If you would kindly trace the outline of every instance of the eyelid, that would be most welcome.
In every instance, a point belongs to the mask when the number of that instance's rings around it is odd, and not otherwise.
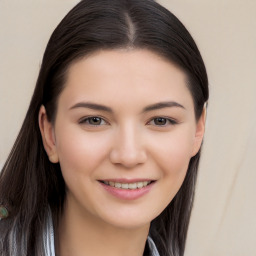
[[[164,116],[157,116],[153,117],[145,124],[150,125],[151,125],[150,123],[154,121],[154,120],[158,118],[167,119],[165,120],[169,123],[162,125],[161,125],[151,124],[153,125],[159,127],[163,127],[179,124],[179,123],[176,119]]]
[[[146,125],[153,125],[159,127],[163,127],[175,125],[179,123],[176,119],[164,116],[155,116],[151,118],[146,122]],[[85,116],[79,119],[78,122],[80,124],[84,124],[90,126],[96,126],[109,125],[110,123],[104,117],[97,115],[92,115],[88,116]],[[168,122],[167,123],[163,125],[151,124],[151,122],[154,122],[157,118],[162,119],[164,119]],[[88,121],[92,118],[97,118],[101,119],[101,123],[97,125],[96,123],[96,125],[88,123]],[[102,123],[103,121],[103,125]]]
[[[100,116],[96,115],[91,115],[89,116],[85,116],[79,119],[78,122],[80,124],[84,124],[90,126],[96,126],[94,127],[105,125],[109,125],[109,122],[104,118]],[[102,119],[100,120],[104,122],[104,124],[94,125],[86,122],[92,118],[97,118]]]

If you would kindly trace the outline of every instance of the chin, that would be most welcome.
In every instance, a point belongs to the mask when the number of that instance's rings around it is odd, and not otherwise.
[[[125,229],[132,229],[149,228],[151,221],[156,218],[159,214],[154,213],[150,214],[149,215],[148,211],[144,211],[143,213],[139,212],[138,212],[125,211],[114,214],[102,216],[102,220],[112,226],[116,228]]]
[[[127,218],[125,219],[113,220],[110,222],[111,221],[107,222],[112,226],[119,229],[125,229],[129,230],[133,229],[149,228],[150,224],[150,221],[145,222],[145,220],[141,220],[133,218]]]

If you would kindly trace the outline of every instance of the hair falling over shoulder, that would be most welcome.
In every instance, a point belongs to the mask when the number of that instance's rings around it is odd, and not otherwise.
[[[196,119],[199,118],[208,99],[208,81],[205,66],[197,46],[188,31],[182,24],[171,12],[152,0],[97,0],[82,0],[67,14],[54,31],[47,45],[34,92],[24,121],[14,145],[0,175],[0,205],[8,209],[8,217],[0,219],[0,254],[4,256],[29,256],[34,255],[45,256],[45,245],[43,241],[44,230],[46,226],[50,209],[53,219],[54,227],[58,226],[58,217],[61,213],[65,197],[65,184],[61,173],[60,164],[51,164],[44,149],[38,124],[38,113],[41,105],[45,106],[49,120],[54,123],[56,114],[56,103],[64,85],[67,69],[74,61],[98,50],[107,49],[130,48],[148,49],[162,56],[176,65],[186,73],[188,80],[188,87],[193,98]],[[170,204],[151,224],[150,235],[155,242],[161,256],[182,256],[184,252],[188,226],[193,202],[200,152],[190,160],[186,177],[180,189]]]

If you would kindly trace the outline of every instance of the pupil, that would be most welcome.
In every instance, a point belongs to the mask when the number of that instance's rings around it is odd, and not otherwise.
[[[156,118],[155,123],[158,125],[165,125],[166,123],[166,119],[164,118]]]
[[[101,119],[97,117],[93,117],[90,119],[90,123],[94,125],[97,125],[101,123]]]

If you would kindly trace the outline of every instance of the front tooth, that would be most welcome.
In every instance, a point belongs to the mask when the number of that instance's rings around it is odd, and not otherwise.
[[[135,183],[130,183],[129,185],[129,189],[136,189],[137,188],[137,184]]]
[[[121,188],[122,186],[122,184],[117,182],[113,184],[115,185],[114,186],[117,188]]]
[[[121,184],[121,187],[124,189],[128,189],[129,188],[129,184],[127,183],[123,183],[125,184]]]
[[[113,187],[125,189],[133,189],[142,188],[148,185],[149,183],[150,185],[150,181],[145,181],[134,183],[122,183],[110,181],[108,182],[109,181],[104,181],[104,183]]]
[[[138,188],[142,188],[144,186],[143,182],[138,182],[137,185]]]

